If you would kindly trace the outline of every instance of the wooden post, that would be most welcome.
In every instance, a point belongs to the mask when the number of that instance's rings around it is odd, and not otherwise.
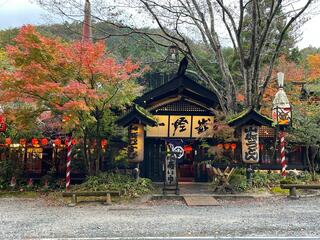
[[[107,193],[106,198],[105,205],[111,205],[112,204],[111,197],[110,193]]]
[[[286,172],[287,164],[285,156],[285,133],[284,131],[280,131],[280,150],[281,166],[281,175],[284,177],[286,177]]]
[[[299,197],[296,190],[296,187],[291,187],[289,190],[289,197],[292,199],[298,199]]]
[[[71,170],[71,145],[72,143],[71,136],[68,136],[67,141],[67,157],[66,174],[66,191],[69,192],[70,190],[70,180],[71,176],[70,178]]]
[[[72,194],[71,203],[67,206],[72,207],[76,206],[77,202],[77,198],[76,194]]]

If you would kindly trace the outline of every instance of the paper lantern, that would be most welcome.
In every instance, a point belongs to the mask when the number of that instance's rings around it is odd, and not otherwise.
[[[11,138],[6,138],[5,140],[5,144],[8,145],[12,144],[11,143]]]
[[[186,145],[185,147],[184,145],[184,150],[186,153],[190,153],[193,149],[192,146],[188,145]]]
[[[48,139],[44,138],[42,139],[41,140],[41,144],[43,145],[47,145],[48,143]]]
[[[54,140],[54,144],[57,146],[60,146],[61,144],[61,139],[58,138]]]
[[[20,139],[19,141],[20,145],[25,146],[26,144],[26,139]]]
[[[227,151],[230,147],[230,144],[229,143],[225,143],[224,146],[224,147]]]
[[[106,147],[107,145],[107,140],[106,139],[102,139],[101,141],[101,145],[102,147]]]
[[[76,144],[76,140],[74,138],[72,141],[72,145],[75,145]]]
[[[259,144],[259,147],[261,151],[264,149],[264,145],[263,144]]]
[[[32,145],[37,145],[38,143],[38,139],[34,138],[33,137],[31,143],[32,141]]]
[[[3,116],[1,114],[0,117],[0,132],[5,132],[6,130],[6,124]]]
[[[234,151],[235,150],[237,145],[234,143],[231,144],[231,149]]]

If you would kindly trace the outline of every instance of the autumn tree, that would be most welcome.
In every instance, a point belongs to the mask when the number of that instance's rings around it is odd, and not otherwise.
[[[224,112],[235,112],[237,108],[236,94],[240,91],[245,98],[246,107],[254,106],[259,108],[264,92],[271,79],[273,68],[288,31],[298,25],[303,16],[312,4],[313,0],[298,0],[293,3],[289,0],[270,0],[266,1],[250,0],[233,0],[229,1],[217,0],[168,0],[164,1],[142,0],[127,1],[123,0],[116,0],[112,2],[100,0],[93,2],[94,10],[93,18],[97,21],[107,21],[110,25],[127,30],[125,35],[140,34],[150,41],[162,46],[176,46],[182,54],[187,56],[204,82],[206,82],[219,98],[221,107]],[[78,2],[73,0],[56,1],[46,0],[40,0],[40,4],[45,7],[56,10],[68,17],[76,16],[82,9]],[[208,54],[208,65],[213,67],[217,66],[222,79],[215,79],[199,60],[193,45],[194,40],[201,43]],[[235,77],[223,53],[224,45],[232,45],[239,67],[239,79],[243,87],[239,89],[235,81]],[[150,32],[146,29],[139,28],[139,26],[158,27],[161,33]],[[265,55],[268,55],[268,70],[265,75],[261,75],[261,70],[266,61]],[[136,9],[135,13],[125,9]],[[105,37],[110,37],[110,33],[106,33]]]
[[[122,63],[118,63],[106,50],[104,43],[100,42],[95,43],[78,41],[67,43],[60,40],[42,36],[31,26],[23,26],[16,38],[14,46],[7,46],[6,51],[13,67],[12,69],[1,69],[0,75],[2,94],[0,99],[7,112],[15,111],[16,117],[19,117],[19,109],[28,107],[30,112],[39,117],[44,112],[49,112],[60,118],[65,133],[73,132],[73,135],[79,136],[83,139],[82,146],[84,158],[89,171],[93,169],[98,172],[102,157],[101,144],[102,133],[105,132],[104,128],[112,123],[113,110],[118,109],[125,105],[130,104],[133,98],[139,93],[140,89],[134,81],[142,72],[138,65],[128,59]],[[92,145],[93,140],[97,155],[92,160],[91,151],[87,147]],[[92,139],[88,139],[91,135]]]

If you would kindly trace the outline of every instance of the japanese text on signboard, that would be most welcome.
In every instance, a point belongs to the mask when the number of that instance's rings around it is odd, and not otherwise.
[[[250,125],[248,126],[244,126],[242,129],[242,149],[243,161],[246,163],[258,163],[259,161],[259,126]]]
[[[176,166],[177,154],[175,152],[174,146],[169,144],[167,146],[167,153],[165,161],[165,176],[166,180],[165,180],[167,185],[174,185],[177,183]]]
[[[139,162],[143,161],[143,153],[144,141],[144,137],[143,132],[144,134],[143,126],[138,124],[134,124],[129,127],[129,135],[128,154],[128,158],[130,162]]]
[[[180,138],[184,138],[184,137],[188,138],[193,137],[193,138],[204,137],[210,137],[209,133],[210,133],[209,129],[213,127],[213,123],[214,119],[213,116],[201,116],[179,115],[155,115],[158,121],[158,126],[152,127],[148,127],[146,135],[148,137],[159,137]]]

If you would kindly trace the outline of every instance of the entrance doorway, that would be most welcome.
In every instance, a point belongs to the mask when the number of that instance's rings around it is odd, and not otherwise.
[[[184,154],[182,158],[178,159],[177,163],[178,171],[178,181],[181,182],[193,182],[194,180],[194,162],[195,154],[194,147],[192,142],[188,142],[183,146],[184,152]]]

